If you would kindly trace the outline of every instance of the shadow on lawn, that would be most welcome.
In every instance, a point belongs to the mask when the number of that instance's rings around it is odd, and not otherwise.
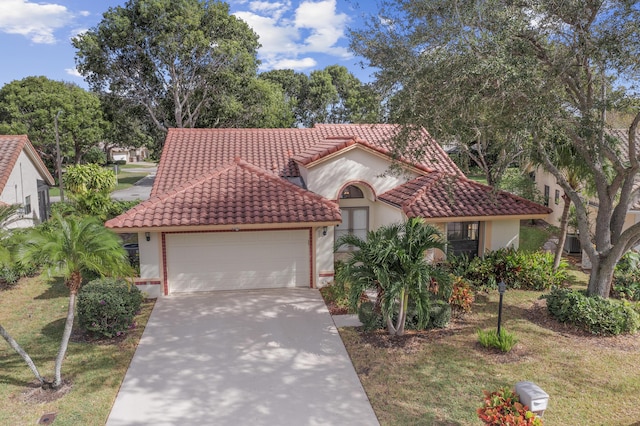
[[[69,292],[68,288],[64,284],[64,280],[61,278],[51,279],[49,287],[41,294],[35,297],[34,299],[39,300],[48,299],[52,299],[64,297],[69,297]]]

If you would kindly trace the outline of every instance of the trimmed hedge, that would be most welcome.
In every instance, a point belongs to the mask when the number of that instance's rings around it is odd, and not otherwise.
[[[79,325],[86,331],[109,338],[123,334],[133,326],[133,318],[138,312],[144,297],[140,290],[121,279],[107,278],[101,278],[92,281],[83,286],[79,292],[77,306]]]
[[[548,310],[558,321],[572,324],[590,333],[602,335],[616,335],[626,333],[634,333],[640,329],[640,313],[628,302],[606,299],[596,296],[588,298],[584,293],[568,289],[554,288],[546,297]]]

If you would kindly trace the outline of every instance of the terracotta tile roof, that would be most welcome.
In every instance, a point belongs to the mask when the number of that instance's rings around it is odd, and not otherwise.
[[[551,209],[514,195],[503,191],[495,191],[490,187],[467,179],[438,172],[434,172],[427,175],[416,178],[379,196],[380,200],[401,208],[408,217],[441,218],[485,217],[492,216],[532,215],[545,215],[551,212]]]
[[[341,222],[340,210],[337,204],[309,191],[303,189],[240,159],[236,160],[210,173],[191,180],[163,194],[154,196],[125,213],[107,222],[106,226],[110,228],[123,228],[262,224],[291,224],[305,222]]]
[[[51,185],[55,182],[53,178],[29,141],[27,135],[0,135],[0,192],[2,192],[19,157],[24,148],[28,155],[39,170],[43,178]]]
[[[196,177],[210,172],[229,163],[238,157],[268,172],[281,177],[299,177],[299,169],[293,158],[304,153],[332,137],[355,138],[383,153],[392,154],[390,139],[399,128],[394,125],[383,124],[347,125],[318,125],[309,129],[169,129],[151,196],[162,194]],[[428,154],[416,164],[425,170],[436,170],[456,174],[462,174],[438,144],[423,130],[422,148]]]
[[[329,137],[318,143],[310,147],[306,150],[292,157],[295,162],[301,165],[306,166],[329,156],[337,152],[350,147],[359,146],[367,148],[387,156],[393,155],[389,150],[378,144],[372,144],[356,136],[352,137],[345,137],[339,136],[337,137]],[[412,164],[403,159],[404,164],[409,165],[425,172],[431,172],[437,170],[432,167],[426,167],[423,163]]]
[[[391,124],[316,124],[314,129],[326,137],[331,136],[343,136],[347,135],[356,137],[360,140],[365,141],[387,154],[394,155],[393,140],[401,128],[397,125]],[[416,155],[411,158],[398,158],[425,170],[434,170],[456,175],[464,175],[439,144],[424,128],[419,128],[418,139],[407,143],[408,150]]]

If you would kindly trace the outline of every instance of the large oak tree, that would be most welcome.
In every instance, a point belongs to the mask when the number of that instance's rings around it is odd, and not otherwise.
[[[609,296],[614,266],[622,255],[640,239],[640,223],[623,230],[626,213],[640,195],[637,180],[640,167],[636,137],[640,114],[636,107],[625,141],[606,137],[605,111],[634,93],[632,85],[638,83],[640,72],[640,8],[638,2],[621,0],[519,0],[429,0],[384,1],[380,15],[373,17],[367,27],[352,34],[352,48],[379,69],[377,82],[386,92],[402,122],[423,125],[436,134],[442,133],[455,140],[469,141],[468,133],[485,137],[492,149],[520,151],[528,141],[545,166],[555,177],[575,206],[582,245],[593,265],[588,290],[591,295]],[[568,140],[575,152],[575,161],[587,169],[595,188],[598,207],[593,232],[589,227],[587,213],[589,201],[573,188],[554,159],[555,141]],[[615,97],[607,95],[606,88],[617,83],[622,83]],[[523,137],[513,137],[518,129],[525,132]]]
[[[258,37],[245,22],[229,14],[228,4],[206,0],[130,0],[123,6],[108,9],[99,25],[74,38],[72,42],[77,51],[76,56],[77,68],[94,91],[112,93],[126,98],[143,107],[156,127],[164,132],[170,127],[198,127],[200,118],[208,114],[207,124],[226,125],[224,117],[211,117],[212,111],[222,111],[242,79],[252,79],[256,77]]]

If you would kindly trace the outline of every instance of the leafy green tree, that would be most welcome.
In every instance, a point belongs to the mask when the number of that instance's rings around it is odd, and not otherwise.
[[[11,265],[11,254],[9,250],[9,240],[11,233],[8,225],[17,219],[19,205],[0,205],[0,267]],[[0,334],[9,345],[14,350],[21,356],[36,378],[41,385],[45,385],[45,380],[40,374],[32,359],[24,349],[13,339],[5,328],[0,323]]]
[[[441,235],[437,228],[426,224],[422,218],[412,218],[404,223],[393,224],[368,232],[366,241],[353,234],[342,235],[336,242],[336,249],[347,244],[356,248],[341,270],[339,278],[351,283],[350,301],[355,307],[363,291],[380,285],[381,308],[388,332],[392,335],[403,335],[410,302],[415,306],[420,327],[426,326],[429,318],[429,287],[433,278],[442,284],[447,283],[447,277],[426,260],[426,251],[430,249],[444,249]],[[394,324],[394,314],[397,318]]]
[[[98,25],[74,38],[71,42],[76,49],[77,68],[95,92],[110,92],[127,99],[145,109],[148,116],[157,128],[164,132],[170,127],[197,127],[201,116],[212,106],[221,105],[236,85],[228,83],[241,76],[256,76],[258,37],[247,24],[229,13],[228,4],[206,0],[130,0],[122,7],[109,8]]]
[[[590,295],[609,296],[614,266],[623,254],[640,240],[640,223],[623,230],[625,216],[640,194],[635,182],[640,170],[636,136],[640,118],[640,112],[636,107],[624,142],[606,137],[606,110],[631,97],[640,72],[640,10],[636,2],[595,0],[558,2],[554,0],[510,2],[500,0],[487,2],[442,0],[422,1],[383,1],[383,10],[369,21],[371,25],[351,34],[354,51],[368,59],[369,65],[379,68],[378,84],[400,97],[394,104],[405,106],[400,115],[407,122],[422,124],[438,136],[438,128],[427,125],[436,119],[445,126],[460,126],[472,133],[477,126],[466,123],[485,123],[506,137],[496,138],[489,131],[487,140],[501,150],[508,146],[513,128],[526,130],[523,138],[513,138],[530,144],[540,157],[545,168],[554,175],[576,208],[582,246],[592,263],[588,291]],[[594,231],[589,230],[587,201],[571,186],[553,157],[556,133],[566,137],[575,150],[578,161],[588,169],[590,181],[594,182],[598,207]],[[607,90],[616,80],[627,83],[612,96]],[[459,135],[454,130],[445,132],[455,137]],[[464,106],[456,112],[455,104]]]
[[[97,219],[88,216],[81,218],[71,216],[66,218],[56,214],[50,220],[51,226],[34,229],[30,232],[17,252],[17,258],[24,264],[36,262],[45,266],[44,277],[62,277],[70,293],[67,316],[60,346],[55,363],[55,376],[52,386],[56,389],[62,385],[61,369],[73,327],[76,296],[83,282],[83,277],[91,273],[103,276],[125,277],[133,275],[126,252],[122,247],[120,238],[101,224]]]
[[[82,165],[68,166],[63,179],[65,187],[70,197],[74,202],[77,212],[82,215],[90,215],[104,220],[109,212],[112,203],[110,195],[116,186],[116,176],[112,170],[104,168],[97,164],[86,164]]]
[[[99,94],[104,118],[106,122],[104,136],[103,151],[106,158],[111,149],[115,147],[125,148],[146,146],[152,150],[159,141],[163,139],[165,135],[154,126],[150,125],[146,117],[146,111],[140,106],[127,99],[108,92]]]
[[[266,72],[260,74],[260,79],[267,80],[277,84],[281,87],[284,93],[285,101],[292,110],[295,117],[295,126],[311,127],[316,123],[372,123],[379,122],[381,105],[379,97],[372,87],[362,83],[343,66],[333,65],[324,69],[311,72],[309,76],[292,70],[274,70]]]
[[[0,132],[7,134],[26,134],[43,159],[52,165],[56,157],[55,118],[58,114],[58,130],[62,155],[73,159],[74,164],[81,162],[84,154],[101,141],[106,123],[103,118],[100,101],[96,95],[70,83],[52,80],[42,77],[28,77],[8,83],[0,89]]]
[[[234,84],[234,89],[220,98],[215,104],[202,113],[200,124],[204,127],[237,127],[260,128],[276,128],[291,127],[294,122],[293,111],[285,100],[284,95],[279,85],[253,76],[240,76],[239,78],[235,78],[226,85]]]

